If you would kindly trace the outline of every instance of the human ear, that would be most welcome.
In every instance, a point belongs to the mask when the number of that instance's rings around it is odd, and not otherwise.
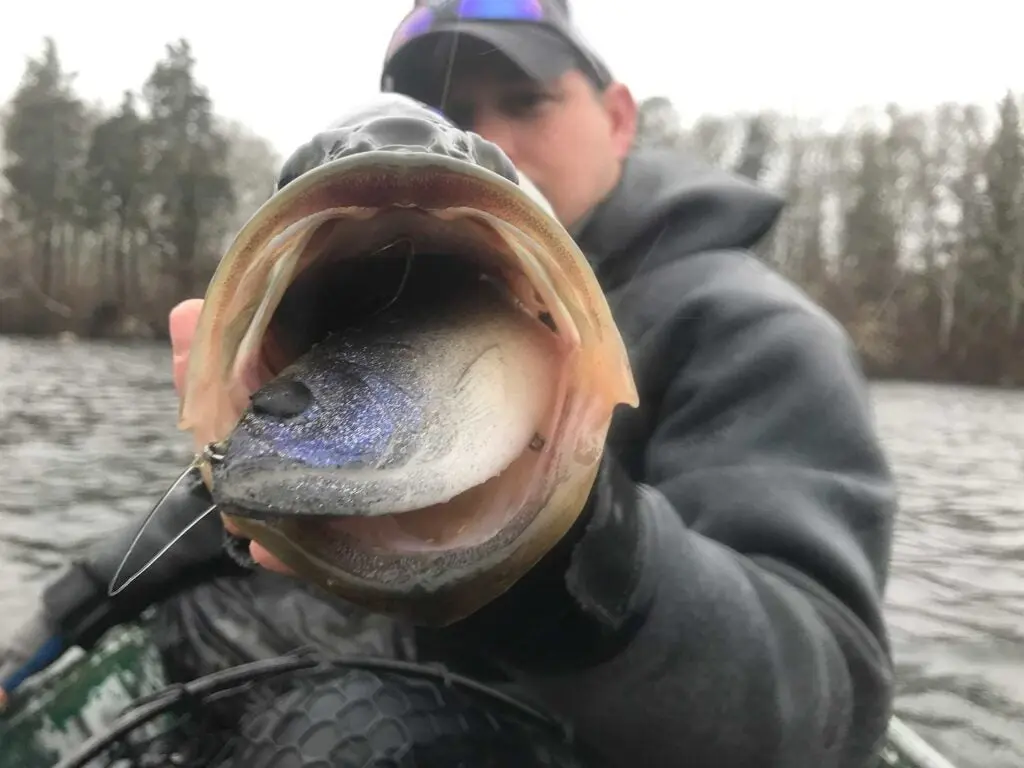
[[[624,158],[632,146],[636,134],[638,118],[638,107],[628,87],[624,84],[616,82],[607,87],[601,96],[604,109],[608,117],[613,147],[619,159]]]

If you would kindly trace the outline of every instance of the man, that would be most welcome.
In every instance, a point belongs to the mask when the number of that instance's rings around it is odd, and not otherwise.
[[[443,657],[493,664],[574,724],[579,735],[621,766],[768,766],[865,767],[882,737],[890,713],[892,673],[882,609],[895,502],[894,485],[871,423],[864,382],[848,339],[823,311],[747,252],[773,226],[781,203],[747,182],[671,153],[633,148],[638,111],[631,95],[574,31],[565,4],[527,0],[501,3],[505,19],[471,17],[466,2],[438,2],[416,8],[397,32],[384,68],[384,86],[423,101],[500,146],[547,197],[588,256],[604,288],[629,349],[641,400],[639,411],[618,413],[583,523],[520,584],[453,629],[419,634],[419,645]],[[258,560],[272,569],[282,567],[257,549]]]
[[[527,20],[455,18],[475,3],[466,0],[420,7],[401,27],[385,63],[384,86],[427,102],[500,146],[547,197],[588,256],[604,288],[629,350],[642,405],[615,417],[596,485],[580,524],[517,585],[474,616],[444,630],[416,631],[416,652],[490,680],[505,678],[573,723],[578,736],[617,766],[865,767],[882,737],[891,709],[892,673],[882,609],[895,501],[893,483],[871,422],[865,386],[849,341],[828,316],[747,252],[772,226],[781,208],[779,200],[744,181],[676,154],[635,148],[636,107],[630,95],[572,29],[566,6],[530,0],[519,5]],[[200,304],[189,301],[171,315],[176,371],[181,372]],[[281,566],[254,546],[256,560],[275,570]]]
[[[565,4],[521,2],[519,11],[541,11],[530,20],[488,21],[457,16],[455,2],[418,9],[398,34],[385,66],[385,86],[420,99],[500,146],[546,196],[590,260],[604,288],[630,353],[642,405],[617,414],[593,497],[590,524],[569,553],[557,553],[529,580],[467,622],[473,626],[453,633],[510,667],[529,690],[573,721],[578,733],[624,766],[816,766],[820,768],[864,767],[881,737],[889,715],[892,675],[882,611],[895,500],[893,483],[871,424],[864,384],[848,340],[822,310],[746,252],[768,231],[780,211],[779,201],[747,183],[674,154],[634,149],[637,109],[626,86],[617,82],[572,26]]]

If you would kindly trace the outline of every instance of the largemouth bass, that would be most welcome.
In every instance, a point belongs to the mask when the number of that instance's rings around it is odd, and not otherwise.
[[[224,519],[302,577],[367,608],[428,624],[448,624],[476,611],[513,585],[564,535],[582,511],[598,467],[614,407],[639,404],[627,354],[601,289],[585,258],[545,201],[496,146],[404,96],[382,95],[315,136],[286,161],[278,190],[237,234],[210,283],[191,350],[178,425],[191,433],[204,481]]]

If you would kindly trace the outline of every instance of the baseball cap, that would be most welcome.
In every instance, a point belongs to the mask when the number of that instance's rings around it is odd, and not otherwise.
[[[584,40],[572,22],[567,0],[417,0],[415,8],[401,21],[393,35],[386,53],[381,82],[382,90],[408,92],[418,90],[414,84],[436,75],[448,61],[461,39],[468,38],[500,52],[530,78],[547,83],[576,67],[602,89],[613,81],[607,67]]]

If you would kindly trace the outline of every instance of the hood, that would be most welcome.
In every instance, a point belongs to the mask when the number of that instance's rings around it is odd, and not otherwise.
[[[645,272],[689,254],[712,250],[750,249],[768,233],[777,220],[784,206],[783,199],[746,178],[714,167],[681,150],[654,148],[636,148],[626,159],[621,180],[612,193],[589,214],[574,234],[579,245],[599,274],[607,271],[614,262],[641,256],[632,246],[643,247],[643,262],[634,273]],[[672,247],[652,249],[648,239],[671,237]]]

